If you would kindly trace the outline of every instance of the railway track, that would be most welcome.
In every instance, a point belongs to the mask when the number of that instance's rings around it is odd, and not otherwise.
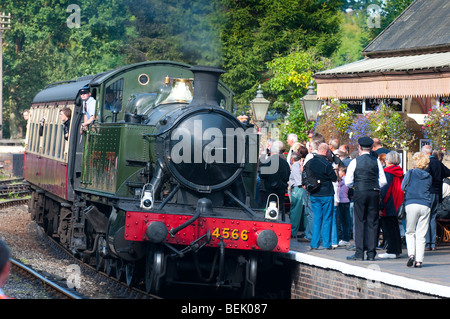
[[[58,242],[49,236],[42,230],[41,232],[41,236],[45,237],[45,240],[53,249],[58,251],[58,254],[62,255],[64,258],[68,258],[72,259],[81,266],[84,270],[92,273],[96,276],[102,278],[102,281],[108,282],[115,292],[114,295],[115,298],[126,299],[161,299],[161,297],[156,295],[146,293],[146,292],[140,289],[135,287],[131,287],[127,285],[123,282],[114,277],[110,276],[103,272],[99,271],[88,263],[76,258],[64,247]]]
[[[0,180],[0,210],[10,207],[22,205],[27,203],[30,197],[30,191],[29,184],[25,182],[22,178],[13,178],[15,179]]]
[[[37,281],[42,284],[45,288],[49,292],[58,299],[85,299],[85,298],[72,289],[69,288],[57,283],[57,281],[49,278],[37,272],[28,266],[14,259],[10,259],[12,266],[12,270],[24,277],[31,278],[35,281]]]
[[[162,299],[158,296],[149,294],[135,287],[130,287],[113,276],[109,276],[103,272],[99,271],[88,263],[76,258],[58,242],[46,234],[41,228],[37,226],[40,239],[62,259],[70,259],[73,265],[78,265],[83,273],[87,272],[92,276],[99,278],[110,287],[112,298],[129,299]],[[29,267],[16,260],[11,260],[13,266],[19,273],[23,274],[27,273],[27,276],[35,277],[42,282],[43,285],[47,286],[55,291],[55,295],[59,298],[72,299],[85,299],[90,297],[84,297],[77,293],[73,290],[66,288],[67,284],[61,278],[53,280],[48,277],[43,275]],[[27,204],[29,199],[29,192],[27,183],[21,183],[22,179],[14,180],[19,186],[12,188],[17,191],[8,192],[8,196],[4,195],[1,190],[11,185],[11,180],[5,181],[0,181],[0,211],[3,209]],[[55,282],[60,280],[60,283]]]

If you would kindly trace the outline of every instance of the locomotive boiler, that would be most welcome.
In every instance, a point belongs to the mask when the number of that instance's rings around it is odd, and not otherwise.
[[[143,282],[147,292],[157,293],[173,284],[203,285],[240,290],[246,298],[254,295],[257,276],[272,267],[278,253],[289,252],[291,225],[281,221],[277,215],[266,214],[254,206],[259,137],[251,125],[241,123],[230,111],[233,93],[219,79],[222,70],[208,67],[194,67],[176,62],[154,61],[129,65],[108,72],[48,86],[34,97],[27,129],[27,140],[24,161],[24,178],[30,182],[33,191],[29,206],[32,218],[76,255],[94,264],[99,269],[124,280],[130,285]],[[87,87],[96,101],[95,121],[85,133],[79,129],[83,120],[83,108],[79,90]],[[69,138],[65,140],[57,114],[66,106],[72,110]]]

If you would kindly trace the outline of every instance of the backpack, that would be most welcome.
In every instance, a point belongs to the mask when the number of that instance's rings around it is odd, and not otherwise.
[[[309,193],[314,193],[318,191],[319,191],[320,187],[321,187],[320,180],[317,179],[312,171],[311,172],[310,166],[311,160],[310,160],[304,165],[302,175],[302,184]]]

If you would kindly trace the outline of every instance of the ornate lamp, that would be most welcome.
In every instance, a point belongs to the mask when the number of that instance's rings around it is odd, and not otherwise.
[[[263,95],[263,91],[261,89],[261,85],[259,85],[255,99],[254,99],[250,102],[252,110],[253,118],[256,121],[260,122],[264,122],[269,106],[270,102],[266,99],[265,99]]]
[[[310,121],[314,121],[317,119],[317,115],[320,108],[323,102],[322,100],[318,99],[317,100],[317,95],[315,91],[315,88],[313,84],[313,81],[311,79],[310,85],[307,92],[305,96],[300,99],[301,104],[304,115],[307,122]]]

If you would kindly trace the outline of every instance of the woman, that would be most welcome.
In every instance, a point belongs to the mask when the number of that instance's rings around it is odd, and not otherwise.
[[[386,253],[378,255],[379,258],[399,258],[402,252],[402,244],[399,226],[397,216],[397,210],[403,201],[404,194],[401,188],[401,184],[403,179],[403,169],[399,166],[400,162],[400,155],[395,151],[391,151],[386,155],[384,160],[386,165],[384,170],[387,181],[387,184],[381,188],[380,200],[380,225],[383,232],[384,239],[387,243],[387,248]]]
[[[408,171],[402,181],[401,188],[405,193],[406,227],[406,241],[409,259],[408,258],[407,266],[421,267],[424,259],[425,242],[425,238],[428,228],[431,206],[431,196],[430,191],[432,180],[431,175],[425,171],[429,163],[429,158],[426,154],[418,152],[414,154],[413,158],[414,164],[414,169]]]
[[[292,225],[291,234],[291,238],[296,238],[300,227],[303,223],[303,227],[305,227],[305,220],[302,224],[303,216],[303,197],[305,191],[302,186],[302,182],[301,173],[303,165],[303,161],[306,156],[308,152],[305,146],[301,145],[297,151],[293,152],[291,158],[293,162],[291,167],[291,171],[289,181],[289,186],[291,195],[290,200],[291,200],[290,213],[290,220]]]

